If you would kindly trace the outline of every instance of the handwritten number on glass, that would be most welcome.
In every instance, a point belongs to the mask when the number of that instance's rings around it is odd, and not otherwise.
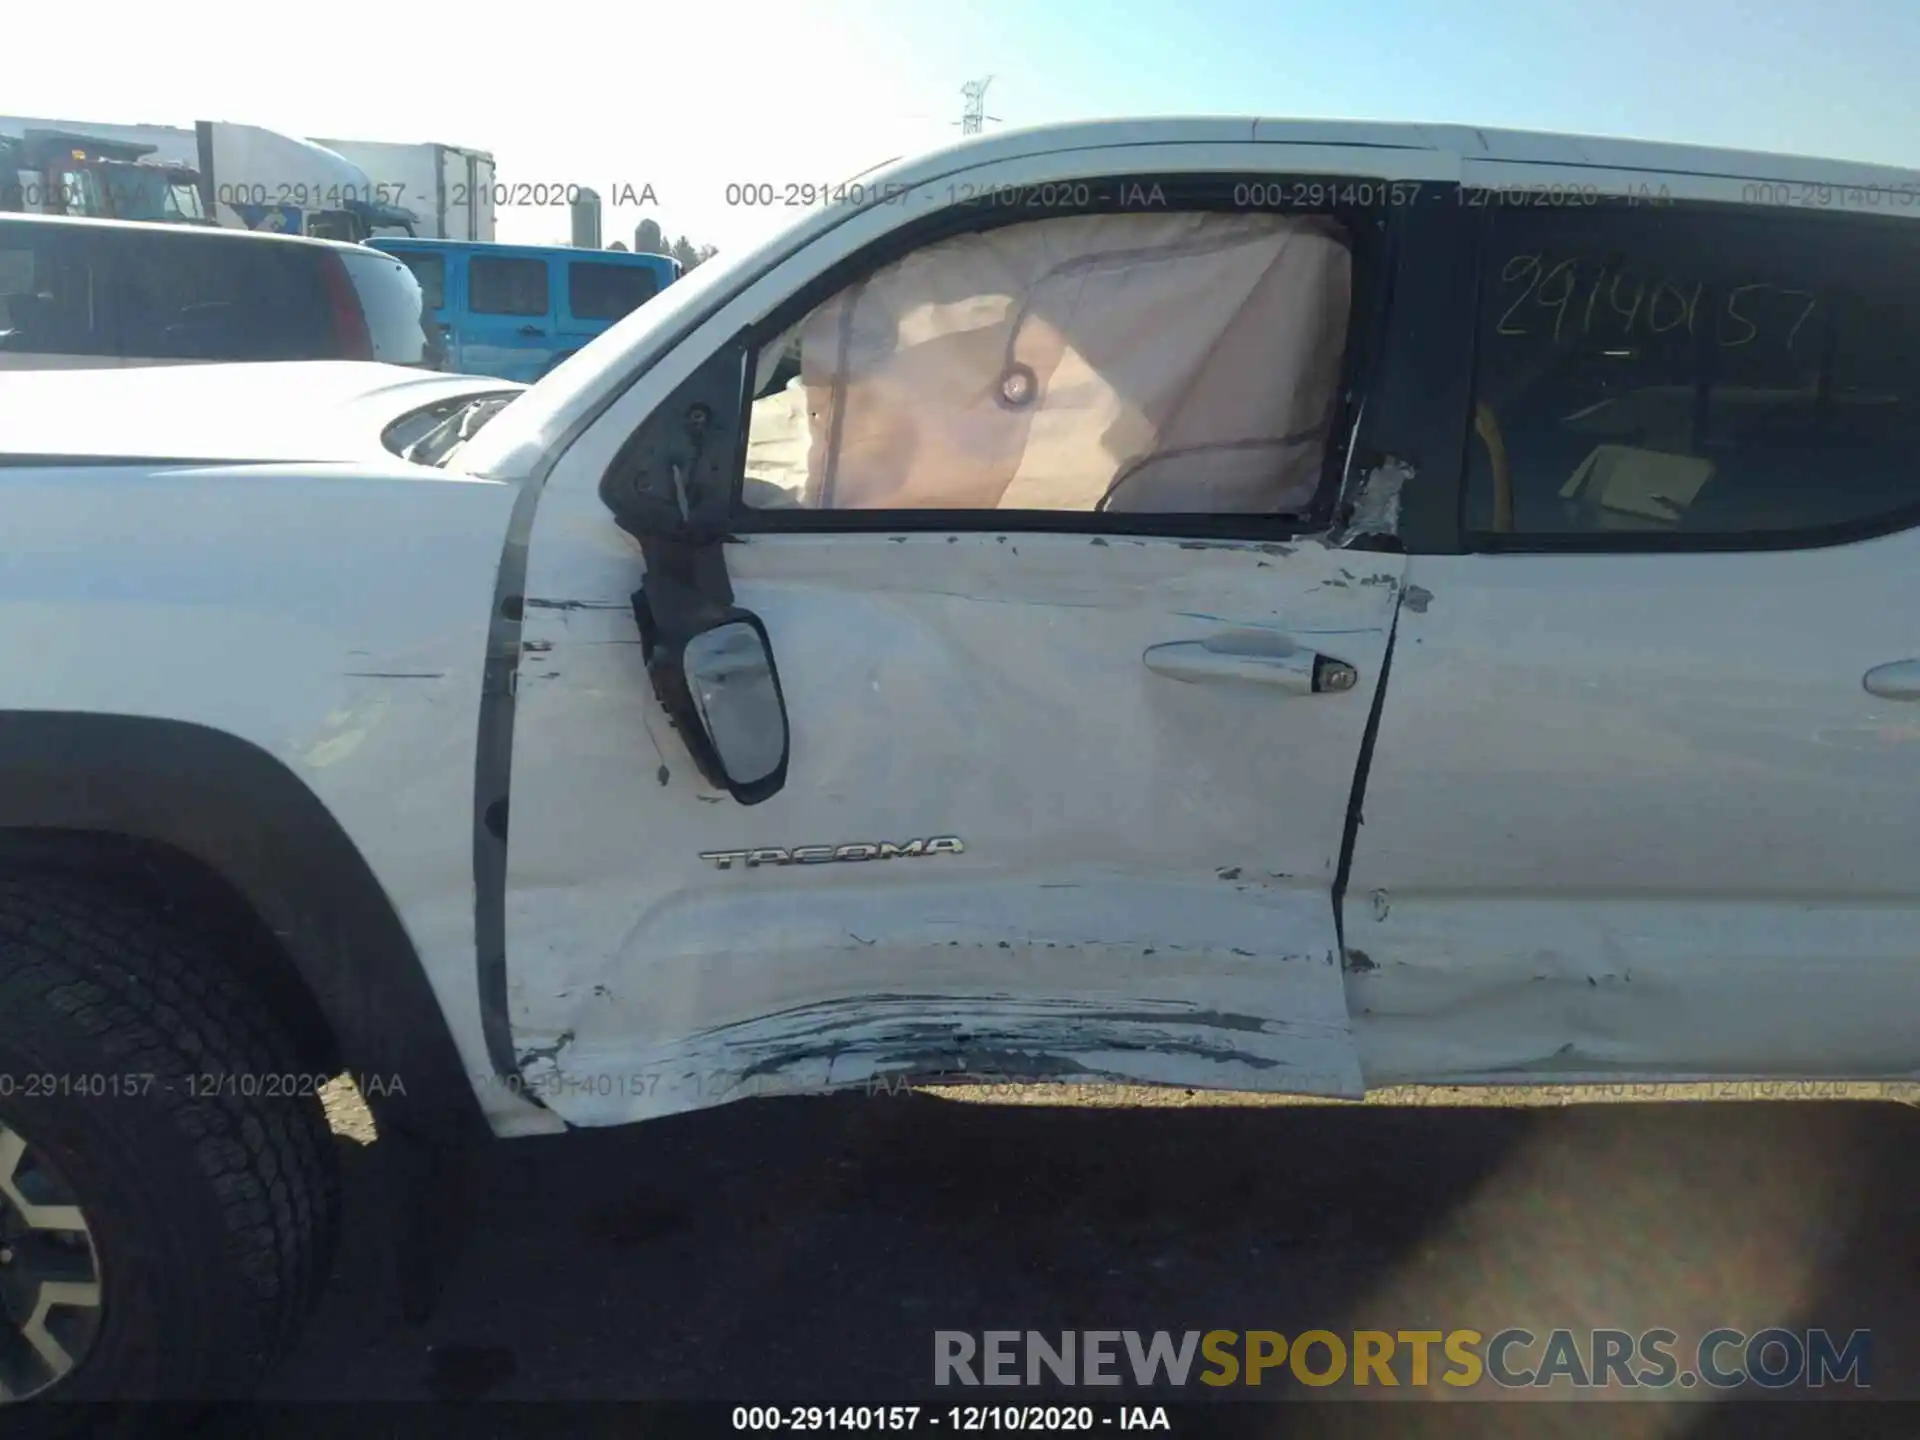
[[[1570,333],[1589,337],[1598,326],[1625,341],[1641,330],[1648,335],[1697,334],[1706,284],[1667,277],[1650,283],[1627,270],[1599,266],[1593,273],[1583,301],[1575,300],[1583,282],[1578,259],[1554,261],[1536,251],[1510,256],[1500,271],[1502,285],[1521,287],[1495,320],[1495,334],[1510,337],[1547,334],[1557,343]],[[1768,297],[1777,296],[1796,301],[1796,313],[1784,336],[1784,348],[1791,349],[1820,303],[1814,292],[1755,282],[1716,293],[1711,320],[1716,345],[1729,349],[1752,345],[1774,326],[1762,324]],[[1526,317],[1530,302],[1554,313],[1550,330],[1530,329]]]

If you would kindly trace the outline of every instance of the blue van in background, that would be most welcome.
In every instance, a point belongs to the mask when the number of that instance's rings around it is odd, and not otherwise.
[[[419,280],[427,316],[444,336],[444,351],[435,357],[438,368],[523,382],[536,380],[680,276],[679,262],[667,256],[553,246],[525,246],[470,241],[380,236],[365,242],[403,261]]]

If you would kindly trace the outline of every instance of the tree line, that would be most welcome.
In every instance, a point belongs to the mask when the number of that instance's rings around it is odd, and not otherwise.
[[[669,243],[658,223],[650,218],[641,220],[636,227],[632,249],[634,253],[666,255],[678,261],[684,274],[717,254],[717,248],[711,245],[694,243],[684,234]],[[622,249],[627,248],[616,241],[611,248]]]

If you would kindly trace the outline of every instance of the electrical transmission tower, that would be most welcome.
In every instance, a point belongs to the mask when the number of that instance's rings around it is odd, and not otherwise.
[[[993,76],[989,75],[983,78],[967,82],[962,87],[962,94],[966,102],[960,125],[963,135],[981,134],[984,121],[990,120],[999,124],[999,117],[985,116],[984,111],[984,96]]]

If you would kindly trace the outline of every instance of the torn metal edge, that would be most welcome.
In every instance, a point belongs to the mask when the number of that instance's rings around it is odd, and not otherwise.
[[[1343,548],[1355,540],[1367,536],[1397,537],[1403,490],[1416,473],[1411,463],[1390,455],[1362,476],[1352,500],[1327,534],[1325,543],[1332,548]]]

